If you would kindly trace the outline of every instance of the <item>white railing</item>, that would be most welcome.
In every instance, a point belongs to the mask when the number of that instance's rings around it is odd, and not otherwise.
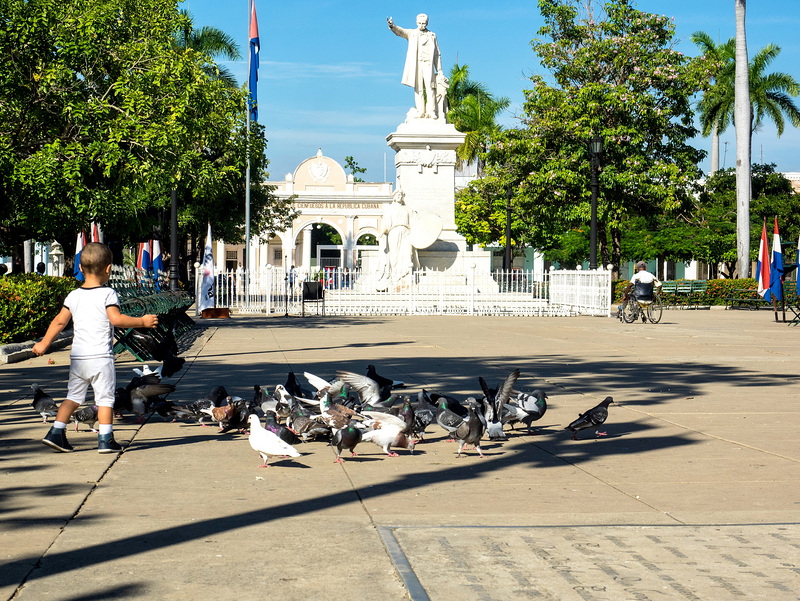
[[[498,315],[529,316],[610,315],[611,301],[611,273],[607,271],[553,271],[545,274],[545,280],[535,280],[533,272],[520,270],[481,272],[473,268],[466,273],[443,272],[426,270],[415,272],[397,283],[378,279],[377,274],[339,268],[329,268],[317,273],[288,276],[281,268],[268,267],[248,273],[240,270],[223,272],[216,277],[215,293],[217,306],[230,308],[233,312],[298,315],[302,312],[303,281],[319,282],[324,289],[324,312],[328,315]],[[312,313],[320,310],[319,306],[306,308]]]

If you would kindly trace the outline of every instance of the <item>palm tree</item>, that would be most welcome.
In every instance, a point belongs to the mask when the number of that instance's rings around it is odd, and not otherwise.
[[[726,85],[717,78],[719,73],[724,73],[735,59],[735,39],[731,38],[726,43],[717,45],[707,33],[699,31],[691,35],[692,42],[702,51],[705,56],[715,62],[717,66],[712,74],[714,84],[704,97],[716,94],[715,86]],[[714,120],[711,124],[710,132],[703,131],[704,135],[711,133],[712,138],[711,155],[711,166],[709,175],[713,175],[719,168],[719,138],[720,130],[718,121]],[[705,108],[709,103],[701,102],[699,106],[703,121],[708,121],[708,116],[704,114]]]
[[[750,86],[745,24],[746,0],[735,0],[736,36],[736,51],[734,87],[734,124],[737,134],[736,194],[737,198],[737,270],[740,278],[748,278],[750,271],[749,243],[750,233],[750,224],[749,205],[751,189],[751,140],[752,136],[751,121],[752,105],[750,95]],[[744,143],[746,135],[748,142]]]
[[[451,68],[447,93],[449,109],[447,114],[448,122],[454,125],[458,131],[466,134],[465,142],[456,150],[458,159],[464,164],[474,162],[484,150],[493,133],[502,129],[496,122],[497,115],[507,108],[511,102],[505,97],[495,99],[483,84],[469,79],[468,66],[456,64]],[[483,170],[480,162],[478,166],[479,173]]]
[[[768,66],[780,54],[781,48],[773,44],[769,44],[757,52],[745,72],[748,80],[749,96],[750,140],[753,134],[763,123],[767,117],[775,124],[779,136],[783,134],[785,127],[785,114],[794,126],[800,126],[800,111],[791,98],[800,95],[800,84],[789,74],[780,72],[765,73]],[[725,44],[716,47],[725,66],[716,74],[715,83],[706,93],[700,104],[701,120],[704,135],[712,133],[715,125],[718,129],[718,133],[722,133],[734,120],[736,102],[735,85],[736,81],[735,38],[731,38]]]
[[[180,48],[189,49],[205,55],[211,59],[203,65],[203,71],[211,78],[220,80],[230,87],[235,88],[240,86],[233,75],[226,67],[218,65],[213,61],[219,57],[229,60],[241,60],[241,53],[238,45],[230,35],[214,27],[204,26],[199,29],[194,29],[192,18],[187,9],[182,9],[180,14],[184,17],[183,24],[174,34],[175,45]]]

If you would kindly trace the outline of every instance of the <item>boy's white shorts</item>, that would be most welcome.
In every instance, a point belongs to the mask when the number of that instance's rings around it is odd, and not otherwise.
[[[95,402],[97,406],[113,407],[116,379],[114,359],[110,358],[95,358],[81,359],[71,358],[68,384],[67,399],[81,405],[85,400],[89,384],[91,384],[94,392]]]

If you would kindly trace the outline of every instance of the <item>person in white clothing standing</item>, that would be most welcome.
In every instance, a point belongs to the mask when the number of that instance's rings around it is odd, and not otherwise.
[[[41,442],[57,451],[68,452],[74,450],[66,438],[66,427],[72,413],[84,402],[90,383],[93,389],[99,425],[98,448],[99,453],[119,452],[123,449],[113,438],[113,410],[116,381],[113,348],[114,327],[129,328],[141,327],[154,328],[158,323],[157,315],[145,315],[139,318],[121,314],[117,294],[113,289],[103,286],[108,282],[111,272],[112,254],[109,248],[102,244],[93,242],[86,245],[80,255],[80,269],[86,278],[84,284],[66,297],[63,308],[50,324],[42,340],[34,345],[32,352],[39,357],[47,352],[55,337],[73,320],[73,340],[70,356],[70,367],[67,397],[60,405],[54,425]]]

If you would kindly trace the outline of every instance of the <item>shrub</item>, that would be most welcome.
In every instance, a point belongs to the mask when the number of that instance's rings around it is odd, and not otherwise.
[[[80,284],[73,278],[61,278],[31,274],[12,274],[0,278],[0,344],[5,344],[30,340],[43,336],[50,322],[59,312],[68,293]]]

